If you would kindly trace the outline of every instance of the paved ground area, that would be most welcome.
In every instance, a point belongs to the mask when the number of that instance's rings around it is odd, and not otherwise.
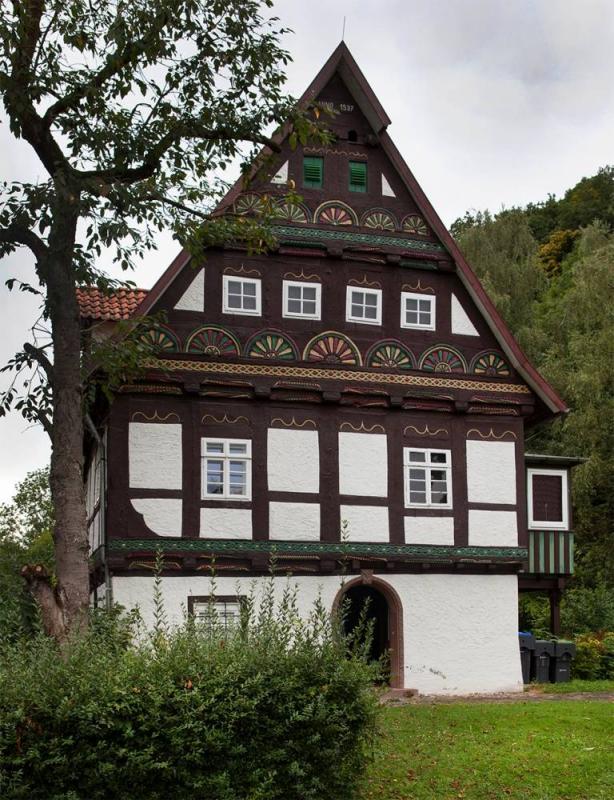
[[[563,694],[556,694],[530,690],[520,693],[477,694],[460,696],[450,695],[421,695],[408,690],[388,690],[382,694],[380,702],[385,705],[417,705],[437,703],[464,703],[477,702],[481,703],[536,702],[547,700],[553,701],[570,700],[597,700],[614,702],[614,693],[606,692],[587,692]]]

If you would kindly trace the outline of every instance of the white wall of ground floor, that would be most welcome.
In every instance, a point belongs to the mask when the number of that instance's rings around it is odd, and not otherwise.
[[[517,632],[518,591],[516,575],[479,575],[417,574],[373,576],[396,591],[402,605],[403,623],[403,667],[404,687],[428,694],[467,694],[480,692],[523,691]],[[307,617],[318,594],[327,608],[331,608],[341,587],[340,576],[299,576],[290,578],[280,577],[274,579],[275,593],[278,598],[289,583],[297,588],[299,614]],[[162,578],[162,589],[167,617],[171,623],[180,623],[186,613],[188,596],[206,596],[211,594],[211,579],[205,576],[170,576]],[[153,577],[116,577],[112,582],[113,599],[128,609],[138,607],[146,624],[153,623]],[[246,595],[255,584],[257,594],[264,587],[266,578],[234,578],[219,576],[215,578],[215,594],[219,596]]]

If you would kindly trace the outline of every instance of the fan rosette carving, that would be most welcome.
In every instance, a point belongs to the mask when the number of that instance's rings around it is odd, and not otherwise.
[[[389,212],[381,210],[372,210],[365,213],[362,218],[362,226],[375,230],[394,231],[396,230],[396,222],[393,216]]]
[[[201,327],[195,330],[190,336],[187,342],[186,351],[190,353],[212,356],[235,357],[240,354],[240,346],[239,342],[231,332],[219,326],[210,325]]]
[[[288,337],[276,331],[263,331],[250,338],[245,347],[244,353],[249,357],[270,359],[275,360],[294,361],[298,360],[298,351],[292,340]]]
[[[171,330],[161,325],[155,325],[142,333],[139,337],[142,342],[153,347],[155,350],[168,353],[173,352],[177,352],[180,350],[178,338]]]
[[[337,226],[358,225],[358,219],[354,211],[348,206],[340,201],[332,201],[323,204],[318,207],[314,215],[314,221],[317,223]]]
[[[429,234],[429,230],[424,220],[421,216],[414,214],[404,217],[402,224],[402,230],[406,233],[422,236],[426,236]]]
[[[477,374],[498,377],[508,377],[511,373],[510,367],[501,355],[494,351],[486,351],[476,355],[471,363],[471,372]]]
[[[348,366],[360,366],[362,362],[359,350],[352,340],[339,332],[329,331],[312,338],[304,350],[304,361],[318,361],[330,364],[338,364]]]
[[[426,351],[422,356],[420,362],[420,368],[426,371],[446,373],[467,373],[467,365],[465,360],[462,355],[452,348],[445,346],[436,346]]]
[[[233,208],[235,213],[241,215],[260,214],[263,212],[265,203],[261,197],[254,193],[247,193],[239,196],[235,202]]]
[[[374,344],[367,353],[366,362],[366,366],[387,369],[411,369],[415,368],[415,360],[413,355],[409,349],[400,342],[393,340],[385,340]]]
[[[274,208],[274,216],[284,222],[302,224],[309,222],[309,213],[305,207],[298,203],[287,201],[282,201]]]

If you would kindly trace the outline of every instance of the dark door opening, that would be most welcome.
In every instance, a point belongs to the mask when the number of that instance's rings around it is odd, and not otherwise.
[[[370,648],[370,660],[375,661],[379,660],[390,649],[389,616],[388,603],[384,595],[374,587],[364,584],[352,586],[346,591],[343,600],[347,605],[344,620],[344,629],[346,634],[352,633],[359,624],[361,613],[367,602],[366,620],[373,625],[372,636]]]

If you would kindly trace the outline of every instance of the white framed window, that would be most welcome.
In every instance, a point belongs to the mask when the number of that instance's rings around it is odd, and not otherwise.
[[[435,314],[436,306],[435,297],[427,295],[407,292],[401,292],[401,328],[413,328],[431,330],[435,330]]]
[[[301,318],[315,320],[321,319],[321,284],[317,283],[288,281],[283,280],[283,317]]]
[[[568,471],[564,470],[541,468],[528,468],[527,473],[528,528],[555,530],[565,530],[569,528]]]
[[[228,598],[224,597],[215,597],[211,598],[198,599],[194,598],[191,604],[191,612],[197,622],[213,627],[214,624],[219,626],[225,630],[231,630],[235,628],[239,625],[241,617],[241,599],[237,597]]]
[[[346,321],[355,322],[366,324],[381,325],[382,321],[382,289],[363,289],[352,286],[348,286],[346,296]]]
[[[202,438],[202,499],[233,500],[243,501],[251,499],[251,440]]]
[[[228,313],[250,315],[261,315],[261,283],[260,279],[243,278],[232,275],[223,275],[223,312]]]
[[[452,492],[451,451],[404,447],[404,466],[405,506],[419,508],[452,508]]]

